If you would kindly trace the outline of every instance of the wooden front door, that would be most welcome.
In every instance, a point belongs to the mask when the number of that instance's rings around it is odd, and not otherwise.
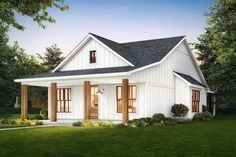
[[[92,85],[91,88],[91,101],[90,114],[90,118],[93,119],[98,119],[98,86],[96,85]]]

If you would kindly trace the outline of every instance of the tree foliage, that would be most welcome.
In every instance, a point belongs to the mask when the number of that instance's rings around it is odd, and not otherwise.
[[[16,17],[15,19],[17,13],[23,16],[27,16],[32,18],[37,24],[43,28],[45,28],[45,26],[44,22],[48,22],[53,23],[55,22],[55,19],[49,15],[48,10],[50,8],[55,7],[61,10],[62,11],[67,10],[70,8],[68,6],[64,5],[64,0],[1,0],[0,3],[0,24],[1,22],[6,29],[10,26],[15,27],[15,28],[20,30],[24,30],[24,26],[18,22],[17,23]]]
[[[36,60],[36,58],[32,56],[26,54],[23,49],[19,47],[17,43],[14,43],[13,47],[4,44],[0,46],[0,98],[0,105],[3,106],[12,106],[14,103],[16,95],[17,96],[19,96],[20,85],[15,83],[14,84],[14,79],[18,78],[22,78],[22,77],[31,75],[41,71],[42,69],[41,67]]]
[[[211,90],[215,91],[216,97],[216,101],[218,105],[232,105],[236,106],[236,1],[232,0],[216,0],[214,6],[210,8],[210,13],[206,14],[208,17],[208,26],[205,33],[199,37],[200,43],[195,46],[200,51],[198,59],[203,62],[200,66],[205,77]]]
[[[41,60],[41,65],[47,70],[45,71],[52,70],[64,59],[63,54],[63,52],[59,49],[61,48],[58,48],[56,44],[55,44],[51,46],[46,48],[46,52],[44,52],[43,56],[39,54],[37,54],[39,59]]]

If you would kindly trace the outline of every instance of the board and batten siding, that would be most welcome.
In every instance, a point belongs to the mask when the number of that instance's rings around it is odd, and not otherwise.
[[[120,121],[122,118],[122,114],[117,112],[116,90],[116,86],[118,86],[121,84],[101,84],[97,86],[102,89],[104,89],[104,92],[98,96],[98,119],[101,120],[115,120]],[[71,112],[69,113],[57,113],[57,119],[60,120],[64,120],[68,119],[75,120],[82,120],[84,117],[84,103],[83,98],[84,100],[83,90],[83,86],[73,86],[71,87],[67,87],[65,88],[70,88],[72,89],[71,94],[72,94],[71,105]],[[145,102],[144,97],[145,93],[145,88],[144,84],[136,84],[137,88],[136,110],[136,113],[129,113],[129,119],[132,119],[141,117],[145,117]],[[51,91],[49,86],[48,91],[48,104],[49,118],[50,116],[50,93]]]
[[[198,72],[188,51],[184,42],[182,42],[162,63],[153,67],[134,73],[129,77],[130,81],[135,82],[145,82],[145,89],[146,115],[151,117],[155,113],[162,113],[166,116],[172,116],[171,110],[171,106],[176,103],[178,103],[178,101],[175,94],[177,94],[179,89],[183,91],[182,87],[177,87],[178,89],[176,89],[175,84],[175,77],[172,72],[175,71],[186,74],[191,76],[200,82],[202,82],[199,76]],[[191,103],[190,91],[189,89],[187,94],[185,93],[180,99],[185,99],[184,104],[185,102],[188,107]],[[202,101],[206,101],[206,99],[203,94],[206,93],[204,87],[201,91],[201,95]],[[189,107],[191,113],[192,107]],[[192,114],[188,116],[192,117]]]
[[[105,47],[93,39],[90,39],[82,48],[78,50],[78,52],[69,60],[67,62],[60,70],[61,71],[80,70],[83,69],[104,68],[109,67],[114,67],[127,66],[129,65],[113,53],[111,52]],[[96,63],[89,64],[89,52],[93,50],[96,50]]]
[[[57,118],[58,120],[63,119],[61,120],[68,119],[83,119],[84,117],[84,103],[83,98],[84,100],[83,90],[83,86],[73,86],[71,87],[65,87],[67,88],[71,88],[71,112],[69,113],[57,113]],[[48,108],[49,118],[50,116],[51,112],[50,95],[51,91],[49,86],[48,91]],[[60,88],[59,86],[58,88]]]
[[[99,95],[99,101],[98,114],[99,112],[98,119],[101,120],[119,120],[119,122],[122,118],[122,114],[121,113],[117,113],[117,109],[116,90],[116,86],[119,86],[119,84],[113,85],[115,84],[101,84],[103,85],[99,85],[99,88],[105,89],[104,90],[103,94]],[[144,117],[145,115],[144,110],[143,110],[145,107],[144,92],[145,88],[144,84],[136,84],[137,90],[136,109],[136,113],[129,113],[129,119],[139,118],[140,117]]]

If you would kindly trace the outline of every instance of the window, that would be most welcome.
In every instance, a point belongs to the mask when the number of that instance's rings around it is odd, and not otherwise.
[[[128,89],[128,111],[131,113],[135,113],[136,111],[136,85],[130,85]],[[117,86],[116,89],[117,106],[117,112],[120,113],[122,112],[122,99],[121,95],[122,91],[122,86]]]
[[[200,96],[200,91],[196,90],[192,90],[192,112],[199,112],[199,108]]]
[[[90,63],[96,63],[96,51],[94,50],[95,51],[90,51]]]
[[[71,112],[71,88],[58,88],[57,91],[57,112]]]

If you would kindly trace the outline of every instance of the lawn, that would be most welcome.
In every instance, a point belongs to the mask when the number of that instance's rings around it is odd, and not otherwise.
[[[173,126],[161,126],[142,128],[90,128],[68,127],[55,127],[39,128],[8,131],[0,131],[0,157],[29,156],[55,156],[59,157],[64,156],[68,157],[73,156],[83,157],[84,156],[94,157],[103,156],[112,156],[116,157],[129,156],[135,157],[136,156],[188,156],[186,157],[195,156],[219,157],[236,156],[236,116],[232,116],[228,118],[218,118],[212,122],[204,123],[199,123],[181,124]]]

